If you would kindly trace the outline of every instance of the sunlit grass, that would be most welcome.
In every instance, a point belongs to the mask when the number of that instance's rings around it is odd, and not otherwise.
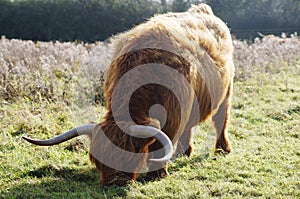
[[[65,99],[62,92],[58,92],[55,99],[47,98],[46,94],[39,97],[40,89],[36,94],[7,96],[3,87],[6,83],[1,82],[0,118],[0,198],[300,198],[300,147],[299,143],[300,129],[300,70],[299,59],[295,59],[291,64],[275,65],[268,71],[262,72],[254,65],[254,71],[249,75],[235,79],[234,94],[229,135],[233,150],[231,154],[225,157],[213,155],[213,148],[215,136],[213,128],[209,121],[196,128],[195,141],[195,150],[191,158],[183,157],[172,162],[169,167],[170,176],[154,181],[146,181],[142,178],[126,187],[117,187],[104,190],[99,183],[99,177],[88,159],[88,141],[82,137],[69,141],[57,146],[47,147],[34,146],[22,140],[22,134],[43,139],[59,134],[79,124],[94,121],[100,121],[106,111],[101,105],[92,100],[90,91],[85,93],[89,100],[80,103],[75,101],[83,97],[74,89],[67,90],[69,98]],[[60,76],[55,76],[54,81],[57,89],[65,87],[65,81],[59,81]],[[12,83],[24,84],[21,79],[14,79]],[[248,73],[249,67],[238,69]],[[18,77],[23,73],[14,73]],[[75,77],[75,86],[79,85]],[[38,82],[33,80],[34,84],[38,86]],[[31,73],[27,73],[29,80]],[[28,85],[22,85],[24,89]]]

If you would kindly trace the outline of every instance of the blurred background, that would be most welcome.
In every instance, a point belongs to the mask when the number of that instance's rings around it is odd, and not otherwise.
[[[141,23],[156,13],[179,12],[187,10],[191,4],[195,4],[203,2],[209,4],[213,9],[214,13],[225,21],[231,29],[232,34],[239,39],[247,39],[252,40],[256,37],[260,37],[264,35],[273,34],[279,37],[283,33],[288,36],[300,31],[300,0],[0,0],[0,35],[3,35],[10,39],[13,38],[37,41],[48,41],[52,40],[67,41],[80,41],[89,42],[102,41],[113,35],[131,28],[135,25]]]

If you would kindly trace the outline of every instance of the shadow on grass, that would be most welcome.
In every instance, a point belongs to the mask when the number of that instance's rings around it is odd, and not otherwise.
[[[17,185],[10,187],[8,191],[0,193],[0,198],[113,198],[115,197],[126,198],[127,194],[130,190],[130,186],[120,187],[112,187],[105,190],[100,184],[99,177],[95,169],[60,168],[59,169],[49,165],[50,166],[44,166],[34,170],[24,173],[19,177],[20,181]],[[203,154],[201,155],[195,155],[190,158],[183,157],[177,158],[169,168],[170,174],[179,172],[181,168],[201,162],[211,158],[216,158],[207,154]],[[142,176],[137,180],[144,185],[152,182],[154,180],[147,180]]]
[[[170,167],[170,171],[174,172],[178,171],[182,168],[187,166],[188,165],[192,165],[196,163],[199,163],[206,160],[211,159],[215,159],[219,156],[217,155],[212,155],[208,153],[204,153],[204,154],[197,155],[195,154],[190,157],[185,156],[179,157],[172,161],[175,163]]]
[[[122,197],[126,197],[129,187],[118,187],[107,189],[103,189],[100,184],[99,177],[97,173],[94,169],[80,169],[64,168],[58,169],[52,166],[44,166],[35,170],[27,172],[20,176],[21,181],[24,181],[24,183],[19,183],[15,186],[11,186],[9,190],[0,194],[0,198],[103,198]]]
[[[180,172],[180,170],[188,165],[193,165],[200,162],[210,159],[216,160],[219,155],[215,155],[211,156],[211,155],[207,153],[208,154],[194,155],[191,157],[183,156],[172,159],[172,161],[173,163],[169,165],[168,170],[170,174],[170,177],[172,177],[172,174],[178,172]],[[145,172],[144,174],[140,174],[139,178],[136,180],[139,182],[143,185],[145,185],[154,181],[159,181],[159,177],[155,179],[149,178],[148,179]]]

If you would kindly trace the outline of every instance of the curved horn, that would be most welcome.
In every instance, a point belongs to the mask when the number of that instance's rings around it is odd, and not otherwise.
[[[95,124],[89,124],[81,126],[72,129],[62,134],[50,139],[46,140],[37,140],[24,136],[22,138],[31,143],[36,145],[45,146],[50,146],[54,145],[59,144],[75,137],[86,134],[90,134],[92,133],[94,128],[97,125]]]
[[[150,126],[138,125],[133,125],[131,126],[130,127],[130,132],[132,136],[145,138],[150,137],[155,137],[163,146],[165,153],[164,157],[157,159],[149,159],[149,161],[156,162],[166,162],[171,159],[171,158],[173,154],[173,145],[171,141],[167,135],[165,133],[158,129]]]

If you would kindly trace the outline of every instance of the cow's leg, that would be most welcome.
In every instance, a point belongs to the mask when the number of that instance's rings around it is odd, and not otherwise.
[[[179,157],[183,155],[187,155],[189,158],[191,154],[193,149],[193,138],[192,140],[193,134],[192,129],[188,129],[190,130],[185,130],[183,134],[181,136],[178,141],[176,150],[175,155],[175,157]]]
[[[161,178],[170,174],[168,173],[167,169],[167,165],[166,163],[148,162],[148,170],[147,177],[145,177],[149,180],[152,180],[156,178]],[[159,158],[164,156],[164,150],[162,150],[162,145],[158,142],[156,141],[155,143],[149,146],[149,158]]]
[[[217,136],[215,148],[215,153],[230,153],[231,149],[231,147],[227,137],[228,137],[228,126],[229,118],[231,103],[231,94],[232,90],[233,89],[229,88],[228,92],[224,100],[220,106],[217,112],[213,117],[212,120],[213,118],[214,125],[216,129]]]

